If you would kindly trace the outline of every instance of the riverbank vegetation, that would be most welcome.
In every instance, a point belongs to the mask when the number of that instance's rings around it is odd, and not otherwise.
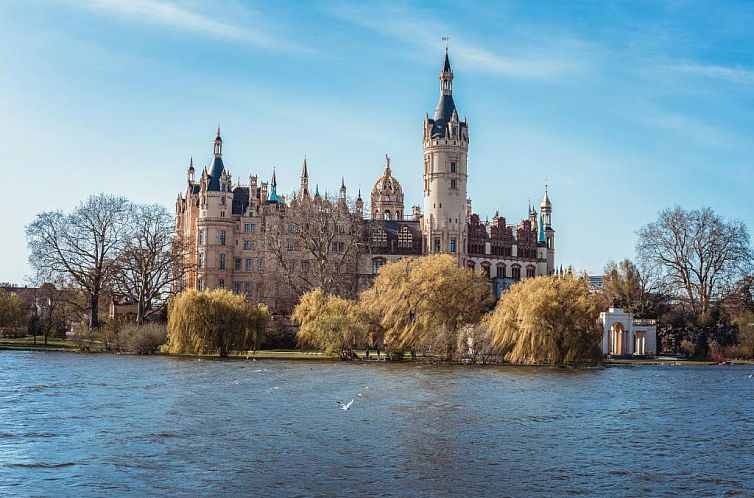
[[[193,289],[180,294],[173,299],[169,307],[167,331],[167,347],[170,352],[181,354],[185,353],[203,355],[216,353],[221,357],[227,357],[230,351],[247,351],[256,349],[269,320],[269,312],[264,304],[249,305],[243,296],[234,294],[229,291],[220,289],[201,292]]]
[[[564,364],[598,362],[602,356],[600,345],[603,331],[597,320],[601,311],[605,309],[606,300],[601,294],[590,292],[587,279],[566,275],[562,277],[544,277],[527,279],[511,287],[499,302],[494,311],[484,319],[483,327],[491,331],[492,344],[508,362],[522,364]]]

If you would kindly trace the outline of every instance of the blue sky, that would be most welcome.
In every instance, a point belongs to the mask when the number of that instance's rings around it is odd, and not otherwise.
[[[558,262],[595,273],[609,260],[633,256],[636,228],[654,219],[658,210],[676,204],[689,208],[708,205],[727,218],[739,218],[754,228],[754,3],[673,1],[661,2],[282,2],[122,0],[4,1],[0,21],[0,148],[3,152],[0,212],[0,280],[22,282],[28,272],[24,228],[40,210],[69,209],[92,192],[112,192],[140,202],[162,202],[171,209],[184,181],[190,155],[199,166],[209,163],[215,126],[222,123],[225,163],[236,178],[256,174],[268,178],[276,165],[280,192],[287,193],[297,187],[303,155],[307,155],[312,183],[334,192],[343,174],[350,191],[368,191],[383,169],[385,153],[391,153],[393,173],[403,184],[407,206],[421,203],[421,121],[436,105],[444,35],[449,34],[455,101],[470,126],[469,193],[475,210],[484,218],[498,210],[511,222],[526,216],[528,198],[540,203],[545,177],[549,178]]]

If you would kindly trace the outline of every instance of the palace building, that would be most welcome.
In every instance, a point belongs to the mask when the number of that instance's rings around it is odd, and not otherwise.
[[[349,229],[349,234],[357,231],[360,241],[354,264],[346,267],[351,274],[345,289],[351,292],[367,287],[380,268],[387,263],[401,258],[443,253],[457,257],[459,263],[486,277],[497,296],[515,281],[523,278],[553,274],[555,267],[555,231],[552,224],[552,206],[546,186],[539,214],[531,205],[526,218],[512,225],[496,212],[490,222],[473,213],[467,189],[468,175],[474,171],[468,165],[469,127],[467,120],[460,118],[453,97],[453,73],[446,48],[444,63],[439,76],[440,96],[433,117],[426,116],[423,125],[423,207],[414,206],[406,213],[402,186],[392,173],[390,157],[386,156],[384,172],[375,182],[369,196],[370,204],[367,212],[360,191],[352,204],[347,201],[347,190],[344,181],[335,199],[326,199],[341,216],[358,220],[359,229]],[[187,255],[191,267],[181,287],[204,289],[227,288],[253,301],[267,303],[274,312],[287,313],[297,301],[297,294],[290,284],[292,276],[299,275],[298,282],[306,282],[304,275],[311,270],[315,255],[295,242],[296,229],[289,224],[289,240],[280,226],[286,223],[286,213],[293,205],[323,200],[318,188],[310,193],[309,168],[304,158],[299,189],[288,199],[279,194],[274,169],[269,183],[249,175],[247,184],[233,183],[230,171],[223,162],[223,141],[218,127],[210,163],[197,178],[192,159],[188,169],[186,188],[176,201],[176,227],[188,246]],[[326,250],[348,251],[346,234],[335,234]],[[289,252],[284,261],[273,249],[279,244],[287,244]],[[287,278],[280,278],[274,271],[284,269]]]

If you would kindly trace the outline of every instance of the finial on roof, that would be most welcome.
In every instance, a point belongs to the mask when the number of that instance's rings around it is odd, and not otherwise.
[[[391,161],[390,155],[386,153],[385,156],[386,159],[385,174],[389,176],[390,174],[391,176],[390,159]]]
[[[308,178],[308,172],[306,155],[305,154],[304,158],[302,170],[302,178]]]
[[[189,169],[193,171],[194,169],[193,161],[193,157],[191,155],[190,157],[190,164]]]
[[[275,188],[277,184],[276,179],[276,170],[274,166],[273,168],[273,172],[271,181],[271,185],[274,189]]]

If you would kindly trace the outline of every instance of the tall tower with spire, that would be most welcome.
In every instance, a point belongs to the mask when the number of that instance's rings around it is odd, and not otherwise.
[[[424,199],[424,212],[422,222],[422,230],[426,253],[448,253],[465,260],[468,235],[467,182],[468,175],[467,160],[469,138],[467,120],[460,120],[453,98],[453,74],[446,45],[444,64],[439,76],[440,84],[439,100],[433,118],[425,117],[423,135],[424,167],[423,175]]]

